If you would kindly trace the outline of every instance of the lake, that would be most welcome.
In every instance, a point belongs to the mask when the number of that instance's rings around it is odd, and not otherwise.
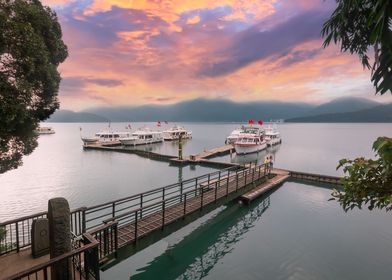
[[[357,210],[346,213],[334,202],[329,201],[331,190],[322,186],[307,185],[296,182],[287,182],[268,197],[264,197],[247,207],[233,203],[223,207],[131,257],[103,273],[103,279],[134,279],[170,279],[240,279],[390,279],[392,255],[392,231],[391,214],[378,211]],[[67,198],[72,208],[92,205],[134,194],[209,172],[214,169],[199,166],[173,167],[164,162],[159,162],[128,154],[83,150],[80,135],[91,135],[107,124],[56,124],[50,124],[57,134],[39,136],[39,147],[30,155],[25,157],[23,165],[19,168],[0,175],[1,196],[0,221],[46,210],[48,199],[59,196]],[[336,169],[338,160],[346,157],[351,158],[360,156],[373,157],[372,142],[380,135],[392,136],[392,124],[281,124],[282,144],[259,154],[247,156],[223,156],[216,160],[243,163],[252,160],[262,160],[267,152],[275,155],[275,167],[332,175],[342,175],[341,171]],[[184,143],[184,155],[195,154],[205,149],[223,145],[226,136],[240,124],[184,123],[185,127],[193,131],[193,139]],[[150,146],[148,150],[173,155],[177,154],[177,143],[169,142]],[[113,123],[111,128],[125,130],[126,123]],[[133,128],[152,124],[132,123]]]

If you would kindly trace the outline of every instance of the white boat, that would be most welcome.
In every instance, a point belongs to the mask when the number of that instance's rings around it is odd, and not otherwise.
[[[107,145],[117,145],[121,144],[119,140],[127,137],[131,137],[129,132],[120,132],[108,130],[104,130],[106,131],[101,131],[97,133],[92,137],[81,137],[82,141],[83,141],[84,145],[98,144]]]
[[[267,145],[270,146],[276,145],[281,143],[282,141],[280,133],[277,129],[276,125],[269,125],[265,130],[265,140],[267,141]]]
[[[37,131],[36,129],[35,132],[40,135],[45,134],[54,134],[55,132],[52,127],[38,127]]]
[[[185,129],[184,127],[175,125],[171,129],[163,131],[163,138],[165,141],[178,140],[181,134],[182,139],[191,139],[192,137],[192,132]]]
[[[244,127],[244,128],[236,142],[234,143],[234,147],[236,152],[238,155],[245,154],[253,153],[261,151],[267,148],[267,143],[265,139],[264,138],[264,130],[259,127],[247,126],[249,127]]]
[[[234,144],[238,139],[240,135],[243,130],[243,128],[239,128],[234,130],[233,130],[229,136],[225,138],[227,139],[226,140],[225,143],[228,144]]]
[[[124,138],[120,139],[121,144],[125,146],[130,146],[143,145],[155,143],[163,142],[163,139],[162,132],[158,131],[153,131],[147,128],[143,128],[131,133],[133,134],[129,137]]]

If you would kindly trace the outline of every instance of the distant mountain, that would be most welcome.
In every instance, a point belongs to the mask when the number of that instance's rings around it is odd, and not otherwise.
[[[68,110],[58,110],[46,121],[49,122],[106,122],[109,120],[106,118],[95,114],[84,112],[75,112]]]
[[[324,114],[341,113],[352,112],[361,110],[368,109],[381,105],[380,103],[364,98],[350,97],[341,97],[343,98],[338,98],[331,101],[318,106],[306,113],[307,116],[317,115]]]
[[[306,117],[302,117],[287,119],[286,122],[295,122],[316,123],[341,122],[339,123],[350,122],[356,122],[360,123],[364,122],[373,123],[392,122],[392,103],[387,105],[381,105],[368,109],[360,110],[353,112],[340,113],[330,114],[323,114],[312,116]]]
[[[79,112],[75,112],[67,110],[60,110],[54,113],[49,120],[49,122],[104,122],[111,121],[115,122],[154,121],[160,120],[171,121],[206,122],[242,122],[252,119],[258,120],[262,119],[267,121],[273,119],[286,119],[298,121],[312,121],[334,118],[336,114],[354,112],[380,107],[380,103],[375,102],[364,98],[339,98],[329,102],[318,106],[305,103],[273,102],[254,102],[240,103],[219,99],[197,99],[178,103],[170,105],[148,105],[137,107],[106,107],[94,108]],[[366,115],[375,117],[373,112]],[[323,115],[334,115],[326,117]],[[349,114],[347,117],[354,116]]]
[[[182,102],[171,105],[150,105],[138,107],[103,107],[86,110],[85,112],[91,113],[102,116],[113,121],[154,121],[158,120],[179,121],[222,122],[220,121],[241,122],[250,119],[261,119],[265,120],[276,119],[283,119],[290,118],[302,115],[316,106],[304,103],[272,102],[260,102],[238,103],[226,100],[214,99],[216,100],[202,99],[197,99],[190,101]]]

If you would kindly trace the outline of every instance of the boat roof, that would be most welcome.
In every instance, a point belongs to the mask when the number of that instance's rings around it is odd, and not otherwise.
[[[128,132],[124,132],[108,131],[99,131],[101,132],[97,132],[96,135],[116,135],[114,134],[119,135],[127,135],[130,133]]]

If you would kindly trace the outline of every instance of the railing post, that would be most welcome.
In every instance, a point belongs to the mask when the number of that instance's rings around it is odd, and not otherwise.
[[[113,226],[112,230],[114,230],[114,235],[115,241],[114,239],[115,252],[117,252],[118,248],[118,225],[117,223]]]
[[[143,207],[143,193],[141,193],[140,196],[140,209],[144,208]],[[142,219],[142,211],[140,211],[140,219]]]
[[[254,183],[255,179],[254,181],[255,169],[257,167],[253,167],[252,172],[252,183]]]
[[[195,180],[195,196],[197,196],[198,181],[198,177],[196,177]]]
[[[82,233],[85,233],[86,231],[86,209],[85,207],[82,211]]]
[[[186,209],[187,199],[187,193],[185,193],[184,197],[185,195],[184,200],[184,212],[183,216],[185,217],[186,213]]]
[[[164,228],[165,222],[165,202],[163,199],[162,204],[162,229]]]
[[[229,184],[230,174],[230,170],[228,170],[227,178],[226,193],[226,198],[228,196],[229,188]]]
[[[162,201],[166,200],[165,199],[165,188],[163,188],[162,191]]]
[[[201,205],[200,209],[204,208],[203,207],[203,197],[204,195],[203,186],[200,187],[201,197],[200,195],[201,199]]]
[[[238,191],[238,187],[239,183],[238,178],[238,169],[236,172],[236,193]]]
[[[244,188],[247,184],[247,175],[248,171],[247,173],[248,170],[245,170],[245,174],[244,183]]]
[[[115,202],[113,202],[112,205],[112,217],[115,217]]]
[[[134,229],[135,227],[134,239],[136,243],[137,239],[138,233],[137,235],[138,227],[138,211],[135,211],[135,224]]]
[[[18,220],[15,225],[16,225],[16,240],[17,252],[21,251],[20,250],[19,239],[19,227],[18,222],[19,224]]]
[[[108,254],[109,250],[109,241],[108,237],[109,237],[108,235],[109,231],[108,233],[108,228],[105,228],[103,232],[104,236],[104,242],[103,246],[104,252],[104,256],[106,256]]]
[[[214,199],[216,203],[217,200],[217,196],[218,182],[215,182],[214,195]]]
[[[181,180],[180,185],[180,202],[182,202],[182,201],[183,197],[182,199],[183,189],[183,183]]]

